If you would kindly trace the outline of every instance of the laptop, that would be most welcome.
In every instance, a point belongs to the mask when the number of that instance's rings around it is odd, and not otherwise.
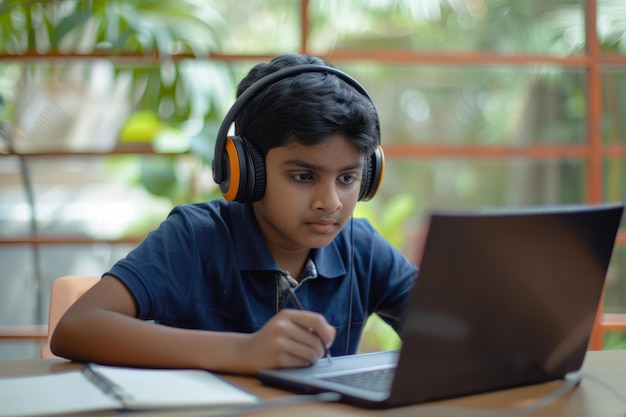
[[[257,377],[266,384],[301,393],[334,392],[341,394],[342,401],[365,407],[393,407],[457,397],[561,379],[580,369],[587,350],[623,210],[623,204],[602,204],[598,205],[572,205],[469,212],[435,212],[431,214],[418,277],[412,290],[402,324],[402,345],[399,350],[351,355],[320,360],[310,368],[270,369],[259,372]],[[385,381],[382,388],[371,388],[367,382],[373,374]]]

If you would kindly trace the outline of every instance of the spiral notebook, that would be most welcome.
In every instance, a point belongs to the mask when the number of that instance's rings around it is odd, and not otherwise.
[[[80,370],[54,374],[0,379],[0,417],[36,416],[41,415],[65,415],[78,412],[110,410],[139,410],[211,408],[251,404],[260,401],[258,397],[224,379],[218,375],[202,370],[143,369],[95,365],[91,364]]]

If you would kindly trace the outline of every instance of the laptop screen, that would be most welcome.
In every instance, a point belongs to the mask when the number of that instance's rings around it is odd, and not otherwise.
[[[466,214],[460,213],[436,213],[432,214],[420,271],[403,326],[403,342],[412,348],[401,355],[398,378],[415,382],[414,369],[427,376],[424,382],[433,394],[476,390],[483,391],[559,378],[581,366],[588,345],[623,209],[621,205],[604,206],[573,206]]]

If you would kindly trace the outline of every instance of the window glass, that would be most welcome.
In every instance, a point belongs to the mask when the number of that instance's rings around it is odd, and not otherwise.
[[[28,359],[39,358],[41,349],[43,346],[44,342],[34,341],[4,341],[0,343],[0,358],[7,359]]]
[[[606,278],[604,298],[604,313],[613,313],[626,314],[626,247],[620,246],[615,248],[613,253],[609,270]]]
[[[36,248],[30,245],[0,245],[0,265],[2,265],[2,278],[0,282],[0,325],[17,325],[21,326],[45,324],[48,318],[50,287],[54,279],[66,275],[88,275],[99,276],[111,267],[113,263],[130,251],[135,245],[94,243],[75,245],[70,244],[56,245],[42,245]],[[0,358],[38,358],[41,342],[10,342],[0,344]]]
[[[603,118],[602,129],[604,142],[612,145],[623,144],[626,139],[626,70],[622,69],[611,69],[603,71],[602,77],[603,87]]]
[[[25,158],[23,165],[17,157],[2,157],[0,180],[3,184],[0,196],[0,238],[28,238],[33,234],[31,223],[32,209],[28,195],[32,192],[38,232],[41,237],[81,237],[97,239],[115,239],[132,236],[141,238],[148,231],[157,226],[167,214],[175,202],[178,186],[185,195],[182,200],[192,200],[190,172],[183,163],[172,159],[172,165],[155,161],[156,156],[99,157]],[[27,175],[23,176],[25,168]]]
[[[209,1],[120,1],[92,0],[75,2],[53,1],[3,2],[0,19],[0,52],[12,55],[27,54],[45,54],[52,51],[65,54],[120,53],[153,55],[157,53],[162,57],[172,54],[182,53],[203,55],[214,49],[228,26],[223,17],[219,15]]]
[[[10,146],[19,152],[71,151],[76,152],[110,152],[119,147],[134,148],[140,147],[157,152],[185,152],[198,147],[205,157],[210,155],[197,140],[206,140],[206,129],[210,129],[219,111],[232,101],[235,82],[227,65],[216,61],[187,59],[175,62],[155,62],[143,65],[138,62],[133,64],[96,59],[86,63],[80,60],[0,64],[0,92],[4,105],[0,107],[0,111],[9,143],[0,140],[0,150]]]
[[[460,144],[505,145],[513,146],[539,144],[582,143],[585,137],[585,93],[584,72],[580,70],[566,70],[549,67],[525,68],[485,67],[384,66],[377,64],[359,63],[338,65],[359,80],[367,88],[377,107],[380,116],[384,143],[431,143],[451,145]]]
[[[427,226],[427,217],[432,210],[443,209],[459,209],[476,210],[490,207],[543,205],[580,203],[584,201],[584,163],[580,160],[536,160],[517,158],[504,160],[494,159],[466,159],[435,158],[431,159],[386,159],[384,182],[373,200],[358,203],[355,216],[371,218],[381,233],[401,250],[413,261],[418,263]],[[396,218],[388,222],[384,221],[386,213],[393,213]],[[392,224],[398,229],[388,230],[386,224]]]
[[[301,40],[300,17],[300,0],[213,0],[211,3],[227,23],[223,32],[219,34],[220,44],[216,51],[231,54],[277,54],[289,51],[296,51],[300,49]]]
[[[584,163],[580,160],[534,160],[518,158],[504,160],[494,159],[459,159],[438,158],[434,159],[387,159],[384,179],[378,195],[372,201],[361,204],[377,204],[375,200],[380,199],[382,204],[396,194],[407,193],[414,197],[416,204],[416,215],[421,216],[427,214],[429,210],[437,208],[475,208],[487,206],[518,206],[542,204],[577,203],[584,201]]]
[[[626,202],[626,159],[619,157],[611,157],[609,158],[605,158],[603,166],[604,172],[603,193],[603,198],[605,201],[616,202]],[[626,215],[623,215],[621,225],[626,224]]]
[[[351,0],[340,1],[328,0],[311,0],[309,4],[312,24],[309,46],[314,53],[327,53],[344,50],[381,51],[399,50],[404,51],[486,51],[513,53],[518,52],[561,55],[582,50],[584,46],[584,23],[582,2],[578,0],[514,0],[498,1],[476,0],[469,1],[409,0],[396,1],[392,0],[373,1]]]
[[[626,21],[626,8],[622,0],[596,0],[597,6],[597,34],[601,47],[604,51],[622,54],[626,53],[626,28],[624,24]]]

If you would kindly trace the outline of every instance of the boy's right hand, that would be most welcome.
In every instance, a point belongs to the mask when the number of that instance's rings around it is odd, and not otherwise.
[[[325,318],[316,312],[288,309],[284,309],[279,312],[258,331],[249,335],[238,350],[241,362],[246,362],[246,368],[251,368],[257,370],[269,368],[300,367],[310,366],[325,354],[325,347],[330,347],[336,334],[336,329],[328,324]]]

